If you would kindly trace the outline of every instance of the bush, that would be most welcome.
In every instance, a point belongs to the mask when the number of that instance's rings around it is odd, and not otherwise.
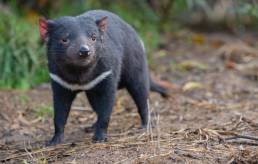
[[[30,23],[22,19],[18,19],[15,15],[1,13],[0,16],[1,23],[0,26],[0,35],[1,33],[0,42],[0,88],[17,88],[26,89],[31,87],[35,85],[48,80],[48,76],[46,66],[46,59],[43,46],[39,42],[39,38],[38,29],[36,25]]]

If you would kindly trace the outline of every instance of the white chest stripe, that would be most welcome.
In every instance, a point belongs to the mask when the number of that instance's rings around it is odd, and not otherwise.
[[[65,81],[57,75],[50,73],[50,76],[52,80],[53,80],[62,86],[73,91],[80,90],[88,90],[93,88],[94,87],[103,80],[107,77],[112,74],[112,71],[110,70],[105,72],[104,72],[97,77],[93,80],[89,82],[86,84],[81,85],[77,84],[71,84]]]

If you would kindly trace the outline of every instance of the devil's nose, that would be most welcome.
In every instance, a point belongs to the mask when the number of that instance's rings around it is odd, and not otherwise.
[[[90,51],[88,46],[81,46],[79,52],[80,57],[81,56],[85,56],[89,55],[89,53]]]

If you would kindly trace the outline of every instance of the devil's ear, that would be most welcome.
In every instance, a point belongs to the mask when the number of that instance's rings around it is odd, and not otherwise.
[[[96,21],[96,23],[100,31],[105,32],[107,28],[107,18],[109,17],[106,16]]]
[[[53,27],[54,25],[54,21],[45,19],[46,18],[40,17],[39,20],[39,30],[41,39],[46,42],[48,41],[48,33],[52,26]]]

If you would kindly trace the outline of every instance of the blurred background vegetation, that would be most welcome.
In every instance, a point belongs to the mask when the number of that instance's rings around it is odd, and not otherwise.
[[[209,31],[225,31],[235,33],[241,33],[249,30],[253,30],[257,28],[258,20],[258,4],[256,0],[132,0],[128,1],[122,0],[57,0],[53,1],[49,0],[0,0],[0,70],[0,88],[16,88],[27,89],[49,80],[48,76],[48,72],[46,68],[46,58],[44,44],[40,41],[37,24],[39,15],[48,18],[54,18],[65,15],[77,15],[91,9],[106,9],[116,13],[136,28],[146,45],[149,60],[151,63],[151,53],[165,45],[171,35],[180,29],[184,28],[188,28]]]

